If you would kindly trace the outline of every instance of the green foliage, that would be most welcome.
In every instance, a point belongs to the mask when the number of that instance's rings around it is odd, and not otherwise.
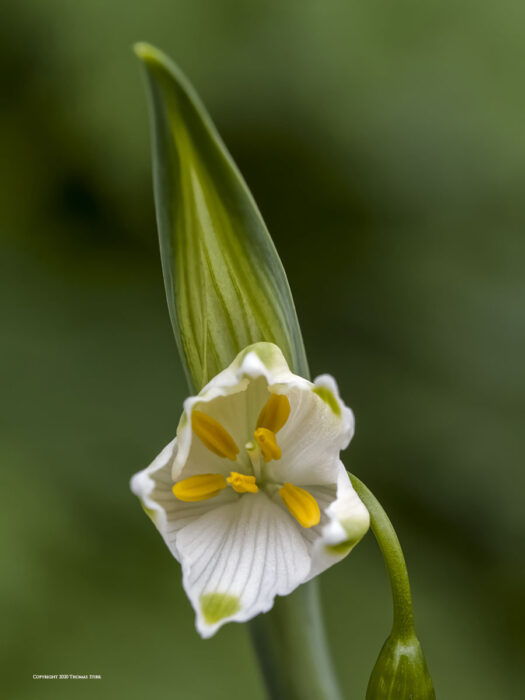
[[[230,363],[241,349],[258,341],[272,341],[282,349],[291,367],[304,376],[308,372],[302,339],[288,283],[277,253],[254,201],[197,95],[177,66],[154,47],[142,43],[136,45],[136,52],[143,62],[148,80],[152,119],[154,187],[163,274],[172,324],[190,384],[199,389]]]

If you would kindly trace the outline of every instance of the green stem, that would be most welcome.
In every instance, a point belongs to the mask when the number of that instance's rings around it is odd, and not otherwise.
[[[367,486],[356,477],[350,473],[352,485],[370,513],[371,528],[381,551],[387,569],[391,587],[393,600],[393,634],[402,639],[411,639],[414,634],[414,621],[410,585],[405,561],[399,540],[390,520],[379,502]]]
[[[321,613],[317,580],[312,580],[287,597],[277,598],[271,611],[250,621],[250,631],[265,681],[269,697],[273,700],[340,700],[342,696],[338,686],[327,645]]]

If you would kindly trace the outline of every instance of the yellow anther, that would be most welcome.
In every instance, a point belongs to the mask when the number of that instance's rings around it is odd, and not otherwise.
[[[220,491],[226,487],[226,480],[222,474],[202,474],[187,478],[176,483],[172,488],[172,490],[177,499],[187,502],[191,502],[200,501],[212,498],[220,493]]]
[[[221,457],[226,458],[232,461],[236,461],[237,456],[239,449],[231,436],[228,432],[218,421],[199,410],[192,410],[192,429],[195,434],[209,450]]]
[[[288,419],[290,412],[290,404],[288,398],[284,395],[272,394],[260,412],[257,423],[257,428],[265,428],[276,433],[284,426]]]
[[[272,459],[279,460],[282,455],[281,450],[276,441],[275,433],[267,428],[260,427],[255,430],[254,435],[256,441],[259,446],[265,462],[268,462]]]
[[[256,481],[255,476],[246,475],[236,472],[231,472],[229,477],[226,480],[237,493],[258,493],[258,488]]]
[[[320,509],[314,497],[306,490],[287,482],[280,488],[279,493],[282,499],[289,511],[302,527],[309,528],[317,525],[320,521]]]

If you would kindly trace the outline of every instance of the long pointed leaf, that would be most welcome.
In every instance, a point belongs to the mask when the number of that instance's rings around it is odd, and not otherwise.
[[[163,273],[171,320],[188,377],[197,389],[230,363],[240,350],[253,342],[270,341],[279,345],[293,369],[305,377],[309,373],[301,334],[290,290],[283,267],[254,200],[196,93],[178,67],[160,51],[142,42],[134,48],[145,67],[149,91],[152,128],[154,189]]]

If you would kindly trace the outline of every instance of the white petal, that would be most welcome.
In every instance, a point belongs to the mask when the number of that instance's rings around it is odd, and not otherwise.
[[[368,511],[353,488],[343,463],[339,461],[338,467],[337,496],[324,510],[321,522],[317,529],[317,537],[311,543],[310,552],[312,559],[312,567],[308,577],[309,579],[317,575],[337,562],[346,557],[368,531],[370,523],[370,517]],[[316,496],[315,490],[311,493]]]
[[[176,437],[168,444],[147,468],[135,474],[131,479],[130,486],[133,493],[138,496],[146,512],[161,532],[166,531],[167,520],[166,509],[170,510],[174,497],[172,492],[171,469],[177,450],[177,442]]]
[[[339,452],[347,446],[354,432],[354,420],[353,413],[340,399],[336,383],[331,376],[323,375],[312,384],[308,382],[289,381],[286,391],[291,407],[290,417],[285,425],[277,435],[277,440],[282,452],[282,458],[277,461],[271,461],[266,468],[269,478],[281,483],[288,481],[300,486],[337,484]]]
[[[180,561],[176,540],[177,533],[187,524],[214,509],[237,500],[238,496],[230,489],[226,489],[214,498],[199,502],[181,502],[174,495],[172,491],[173,482],[171,476],[172,466],[177,449],[176,438],[166,446],[149,467],[133,476],[130,484],[132,492],[139,497],[146,512],[156,526],[174,557]]]
[[[340,396],[338,387],[336,381],[331,375],[325,374],[318,376],[314,381],[316,395],[330,406],[332,414],[338,416],[339,414],[343,425],[340,429],[341,450],[344,450],[349,444],[355,432],[355,419],[352,410],[346,406]]]
[[[196,612],[196,626],[202,637],[210,637],[227,621],[245,621],[272,608],[275,595],[286,595],[304,581],[310,571],[311,563],[306,544],[295,521],[264,494],[244,495],[236,503],[213,510],[183,528],[178,534],[177,543],[183,569],[183,584]]]

